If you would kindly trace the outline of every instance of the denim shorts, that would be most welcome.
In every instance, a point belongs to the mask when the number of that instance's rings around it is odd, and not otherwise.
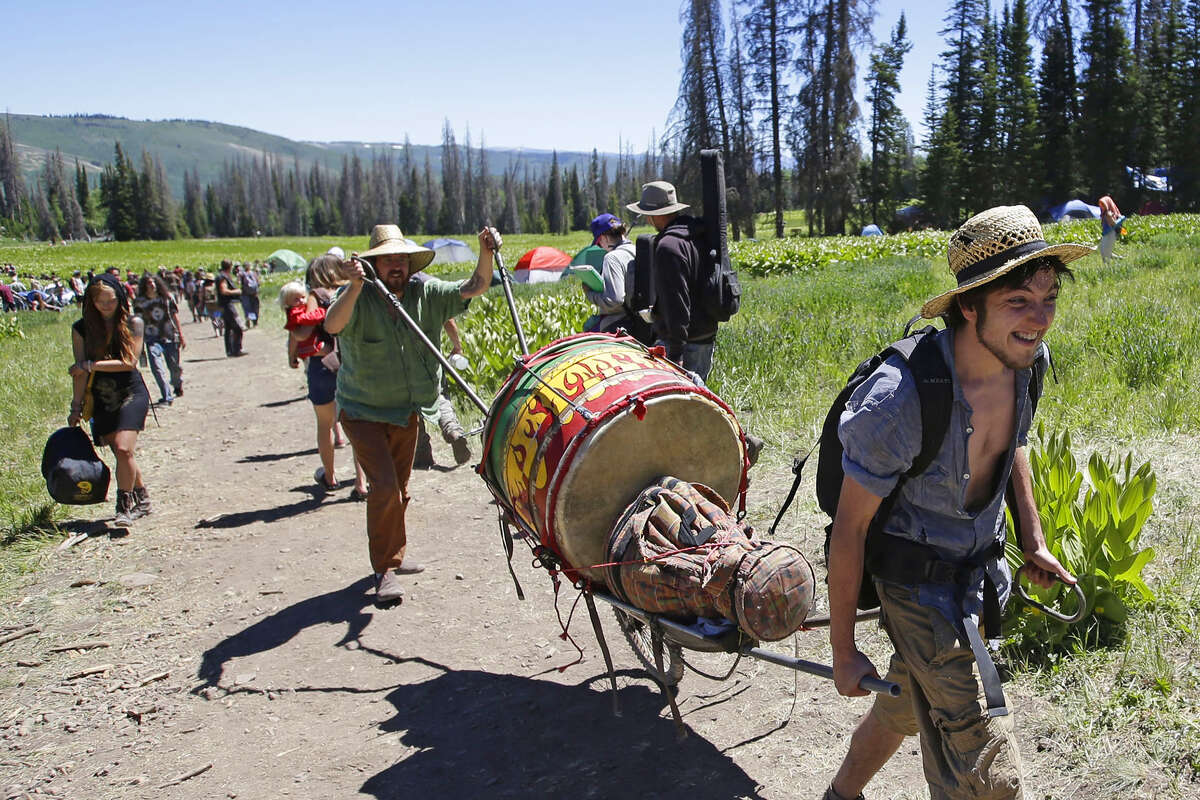
[[[308,389],[308,398],[313,405],[323,405],[334,402],[335,398],[337,377],[336,373],[326,368],[319,357],[314,356],[307,359],[306,373]]]

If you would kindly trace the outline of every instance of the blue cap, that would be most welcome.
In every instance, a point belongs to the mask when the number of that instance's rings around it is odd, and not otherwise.
[[[622,224],[620,219],[611,213],[605,213],[598,216],[591,221],[589,227],[594,236],[593,245],[599,237],[604,234],[608,233]]]

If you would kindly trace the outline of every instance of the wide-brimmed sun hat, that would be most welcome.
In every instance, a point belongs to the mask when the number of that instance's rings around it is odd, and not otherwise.
[[[1094,252],[1097,248],[1073,243],[1049,244],[1044,240],[1042,227],[1031,210],[1025,206],[999,206],[975,215],[954,232],[949,242],[947,254],[950,271],[957,281],[957,287],[926,302],[920,311],[924,318],[935,318],[944,314],[950,306],[955,296],[993,280],[1031,260],[1044,257],[1056,257],[1066,264]]]
[[[645,215],[663,215],[680,212],[689,208],[688,204],[678,202],[675,188],[671,183],[663,181],[653,181],[642,186],[641,198],[639,202],[629,204],[625,207],[633,213]]]
[[[410,258],[409,275],[413,274],[427,267],[435,257],[434,251],[420,246],[405,237],[397,224],[381,224],[373,227],[370,237],[368,250],[359,255],[363,258],[371,258],[382,255],[393,254],[408,254]]]

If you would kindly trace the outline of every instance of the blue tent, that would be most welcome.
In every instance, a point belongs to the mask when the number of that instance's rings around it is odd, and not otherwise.
[[[869,224],[863,228],[860,235],[865,236],[880,236],[884,235],[880,228],[874,224]]]
[[[1079,199],[1074,199],[1065,203],[1050,208],[1048,213],[1052,220],[1060,221],[1065,218],[1072,219],[1099,219],[1101,215],[1099,206],[1090,205]]]
[[[446,238],[438,238],[426,242],[421,246],[434,250],[435,256],[432,263],[455,263],[476,261],[476,255],[465,242],[459,240]]]

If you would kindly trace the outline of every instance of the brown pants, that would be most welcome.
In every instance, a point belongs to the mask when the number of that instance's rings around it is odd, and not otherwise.
[[[374,571],[379,574],[400,566],[404,558],[406,546],[405,512],[409,502],[408,485],[412,469],[419,428],[417,414],[411,415],[406,426],[353,419],[341,412],[340,420],[370,485],[367,501],[367,526],[370,560]]]
[[[877,694],[872,712],[885,727],[904,735],[919,734],[925,775],[932,800],[1019,800],[1023,798],[1021,761],[1014,734],[1012,716],[988,717],[973,652],[939,611],[919,605],[910,590],[876,581],[882,612],[882,624],[896,648],[886,679],[902,685],[901,698]]]

